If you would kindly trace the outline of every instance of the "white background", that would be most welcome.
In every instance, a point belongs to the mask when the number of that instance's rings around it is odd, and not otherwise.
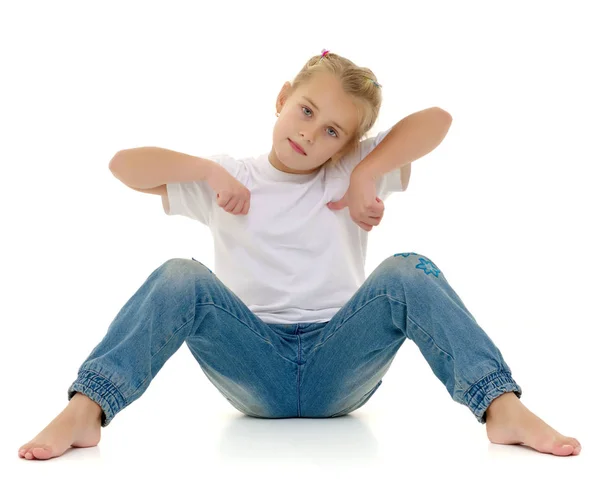
[[[0,477],[94,477],[163,474],[288,477],[333,474],[337,477],[501,477],[534,473],[541,477],[591,477],[600,453],[597,437],[598,311],[600,261],[598,249],[599,109],[598,34],[595,2],[503,1],[433,1],[161,2],[34,2],[21,0],[1,3],[0,14],[0,132],[2,223],[2,305]],[[339,421],[301,420],[262,421],[242,416],[216,391],[184,345],[166,364],[144,395],[103,429],[99,447],[72,450],[52,461],[19,460],[17,450],[39,432],[67,405],[67,391],[81,363],[101,339],[118,311],[154,269],[172,257],[196,258],[213,268],[212,239],[208,228],[187,218],[165,216],[159,197],[131,190],[112,175],[107,164],[118,150],[140,146],[159,146],[199,156],[225,152],[234,156],[269,152],[278,90],[324,47],[372,69],[383,86],[383,107],[371,136],[414,112],[437,105],[452,114],[453,123],[441,146],[413,163],[409,189],[386,200],[385,220],[370,233],[367,274],[394,252],[416,252],[432,259],[503,354],[523,390],[522,403],[562,434],[578,438],[584,448],[579,456],[554,457],[520,446],[493,445],[468,408],[453,402],[412,341],[405,342],[377,393],[364,407]]]

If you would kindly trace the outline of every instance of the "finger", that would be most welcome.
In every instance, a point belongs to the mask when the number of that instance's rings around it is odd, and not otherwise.
[[[375,220],[376,219],[378,219],[380,221],[381,221],[384,215],[384,214],[383,210],[380,214],[373,214],[368,217]]]
[[[241,199],[240,199],[233,212],[235,213],[233,214],[241,214],[243,211],[244,210],[246,201]]]
[[[233,214],[239,214],[239,213],[243,207],[243,201],[240,199],[235,197],[231,197],[233,198],[228,202],[226,209],[229,212]]]
[[[220,205],[224,210],[229,211],[227,208],[233,206],[233,196],[231,196],[225,203],[223,197],[219,197],[221,202],[224,203]]]
[[[374,220],[375,217],[367,216],[363,214],[364,215],[358,215],[353,217],[351,216],[352,220],[356,223],[360,225],[363,224],[370,226]]]
[[[370,213],[380,214],[384,211],[385,207],[382,202],[373,206],[369,207],[367,211]]]
[[[218,194],[216,196],[216,201],[218,206],[224,208],[225,204],[227,203],[224,199],[222,195]]]
[[[250,201],[248,200],[244,202],[244,208],[242,212],[243,215],[247,215],[249,210],[250,205]]]
[[[362,221],[366,224],[371,225],[377,225],[381,222],[381,218],[380,216],[378,217],[369,217],[363,220],[360,221]]]
[[[384,212],[382,211],[372,212],[374,211],[368,211],[370,212],[365,212],[365,214],[360,217],[369,218],[380,218],[383,216]]]

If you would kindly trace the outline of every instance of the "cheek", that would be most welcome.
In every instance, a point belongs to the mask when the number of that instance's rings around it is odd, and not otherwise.
[[[284,123],[280,118],[275,125],[274,127],[273,134],[274,138],[277,137],[281,137],[285,129]]]
[[[294,121],[290,121],[289,119],[283,118],[284,119],[280,119],[276,127],[279,136],[283,136],[287,137],[294,133]]]

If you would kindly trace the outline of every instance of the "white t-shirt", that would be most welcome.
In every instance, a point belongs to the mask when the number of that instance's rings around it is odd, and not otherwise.
[[[365,281],[365,265],[368,233],[351,220],[348,207],[338,210],[330,210],[326,203],[340,200],[348,189],[352,169],[374,149],[389,132],[391,128],[361,142],[360,147],[333,166],[329,164],[313,173],[300,175],[286,173],[272,167],[267,154],[237,160],[227,155],[219,155],[206,158],[218,163],[251,191],[248,215],[232,215],[216,204],[216,194],[205,181],[166,184],[170,210],[164,209],[166,215],[182,215],[199,221],[209,227],[213,235],[215,260],[214,273],[232,291],[264,322],[278,324],[328,322]],[[384,201],[393,192],[406,190],[409,174],[408,168],[392,170],[377,182],[377,195]]]

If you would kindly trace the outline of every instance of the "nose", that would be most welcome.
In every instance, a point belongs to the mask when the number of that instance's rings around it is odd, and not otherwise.
[[[316,133],[316,129],[305,129],[304,131],[300,132],[300,134],[305,140],[311,144],[313,144]]]

